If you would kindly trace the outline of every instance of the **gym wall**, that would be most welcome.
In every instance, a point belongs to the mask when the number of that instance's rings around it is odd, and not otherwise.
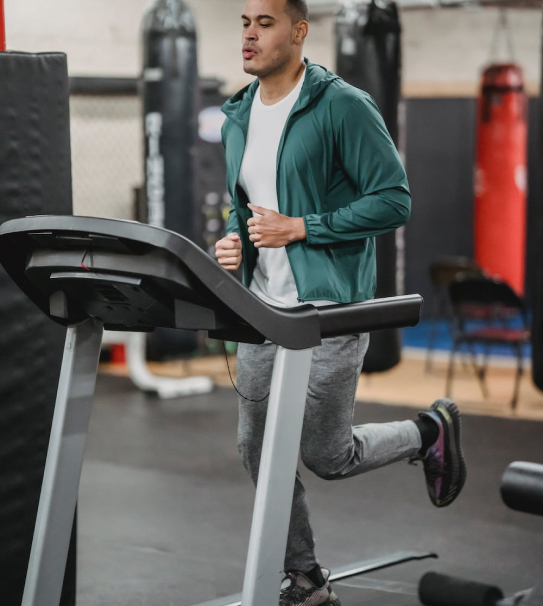
[[[140,70],[140,29],[142,14],[149,0],[56,0],[5,0],[8,47],[16,49],[34,51],[62,50],[68,54],[70,75],[137,76]],[[475,94],[481,68],[487,60],[497,16],[496,9],[402,10],[404,61],[404,92],[410,96],[471,96]],[[244,0],[187,0],[196,18],[198,29],[200,75],[204,77],[218,77],[226,81],[226,93],[236,91],[249,80],[243,71],[240,53],[240,15],[245,4]],[[518,60],[524,66],[527,81],[532,89],[537,89],[539,80],[539,66],[541,11],[525,9],[508,11]],[[334,70],[333,14],[311,18],[311,33],[306,46],[306,54],[314,61]]]
[[[432,10],[402,11],[403,39],[403,87],[406,98],[407,166],[414,199],[413,216],[406,233],[407,255],[406,290],[429,296],[428,264],[435,256],[445,254],[472,254],[472,172],[474,145],[474,104],[481,68],[488,59],[498,11],[491,9],[436,9]],[[137,77],[140,70],[140,22],[147,0],[58,0],[35,3],[30,0],[5,0],[9,47],[40,51],[58,48],[68,52],[70,75],[75,76],[91,75]],[[136,96],[71,96],[74,191],[75,213],[126,218],[134,218],[134,188],[142,182],[141,108]],[[195,14],[198,26],[200,76],[217,76],[226,82],[222,92],[229,94],[251,80],[241,70],[239,14],[243,9],[244,0],[188,0]],[[512,10],[508,12],[518,60],[524,69],[529,93],[538,95],[539,81],[541,12],[537,10]],[[326,15],[311,20],[311,35],[306,47],[306,55],[334,70],[333,15]],[[532,100],[530,116],[530,176],[529,207],[533,207],[539,188],[537,180],[537,111]],[[531,290],[532,254],[528,251],[527,295]]]

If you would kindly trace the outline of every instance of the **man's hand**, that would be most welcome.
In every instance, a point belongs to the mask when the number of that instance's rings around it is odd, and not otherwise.
[[[272,210],[257,206],[249,203],[248,206],[250,210],[262,216],[251,217],[248,221],[250,239],[254,244],[256,248],[264,247],[267,248],[279,248],[297,240],[302,240],[306,238],[306,232],[303,218],[291,218]]]
[[[216,255],[217,259],[223,268],[232,271],[234,271],[238,269],[242,261],[242,244],[239,234],[235,233],[231,233],[216,243]]]

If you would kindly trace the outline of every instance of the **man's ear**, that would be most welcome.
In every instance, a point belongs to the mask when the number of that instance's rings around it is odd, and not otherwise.
[[[294,42],[297,44],[303,44],[308,33],[309,26],[307,21],[300,21],[295,24],[293,28]]]

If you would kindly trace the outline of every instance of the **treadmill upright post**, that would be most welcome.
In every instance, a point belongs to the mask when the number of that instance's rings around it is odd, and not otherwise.
[[[22,606],[59,606],[78,492],[88,427],[94,392],[103,330],[103,324],[93,319],[88,319],[80,324],[68,327],[43,481],[23,597]]]
[[[242,598],[242,606],[277,606],[281,583],[281,571],[283,570],[293,496],[312,356],[313,349],[291,350],[277,346],[272,378],[254,509]]]

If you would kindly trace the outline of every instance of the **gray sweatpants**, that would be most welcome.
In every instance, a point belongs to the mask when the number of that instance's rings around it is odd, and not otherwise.
[[[306,467],[323,479],[332,480],[351,477],[415,455],[421,447],[420,433],[413,421],[409,421],[352,426],[356,390],[369,340],[369,334],[356,334],[322,340],[322,345],[314,348],[308,389],[301,445],[301,458]],[[299,474],[297,472],[284,570],[309,571],[317,562],[305,491]],[[262,345],[239,344],[237,358],[237,381],[239,391],[247,398],[259,400],[269,392],[276,345],[267,341]],[[255,403],[239,397],[238,449],[244,465],[256,486],[266,417],[268,397],[263,402]]]

